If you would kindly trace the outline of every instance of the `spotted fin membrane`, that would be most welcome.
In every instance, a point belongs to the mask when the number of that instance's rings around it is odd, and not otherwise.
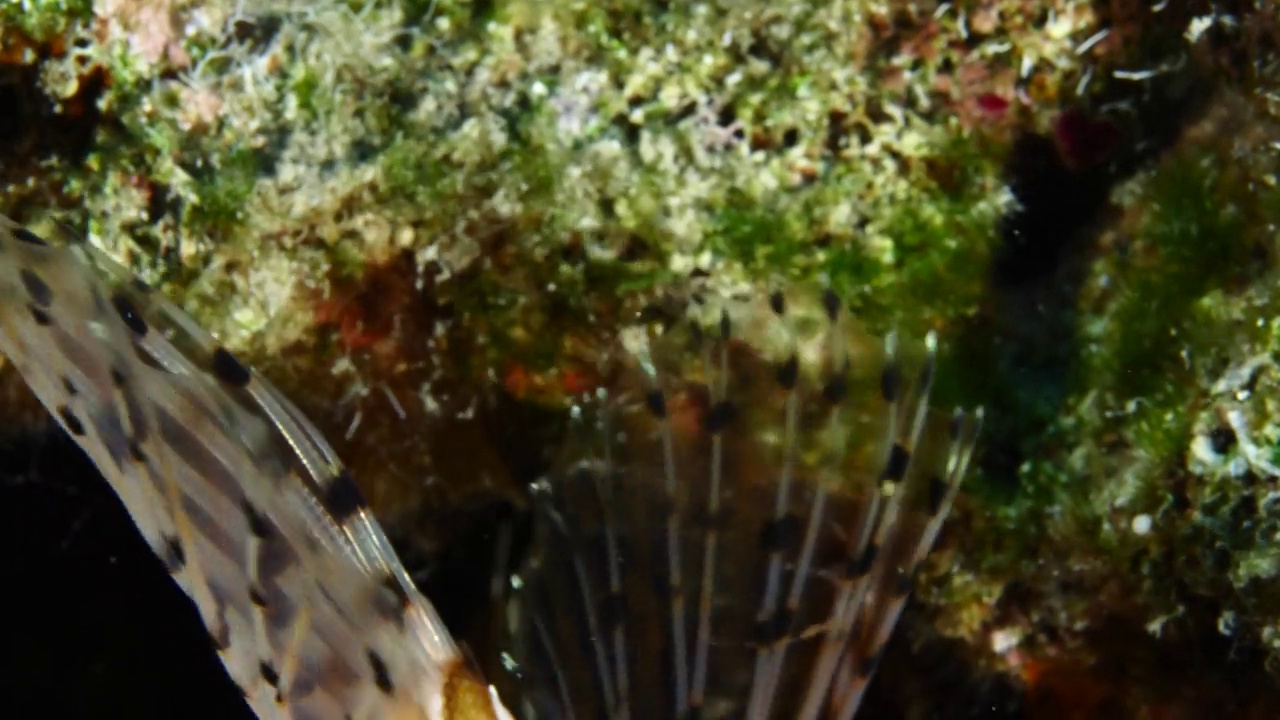
[[[856,332],[830,292],[806,315],[795,312],[781,294],[724,307],[663,333],[645,331],[627,343],[604,386],[575,406],[570,443],[555,468],[535,489],[539,526],[530,558],[513,583],[515,593],[507,608],[512,654],[524,687],[522,715],[540,718],[785,718],[846,720],[854,715],[910,592],[917,569],[935,541],[969,463],[982,413],[942,415],[928,410],[937,343],[931,334],[917,353],[906,352],[894,336],[878,342]]]
[[[228,671],[259,717],[299,720],[417,718],[436,720],[510,717],[491,690],[470,673],[432,606],[414,587],[348,473],[311,423],[252,369],[246,367],[175,306],[148,289],[100,251],[85,243],[55,246],[0,215],[0,348],[67,432],[84,448],[122,500],[138,529],[197,608]]]

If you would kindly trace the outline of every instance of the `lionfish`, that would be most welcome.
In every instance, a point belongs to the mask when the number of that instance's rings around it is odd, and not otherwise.
[[[505,581],[503,652],[516,678],[506,703],[472,669],[429,601],[417,590],[347,471],[315,427],[271,385],[180,310],[89,243],[54,245],[0,215],[0,347],[58,422],[81,445],[122,500],[138,529],[196,607],[229,674],[259,718],[385,718],[511,718],[507,705],[527,718],[852,718],[904,606],[917,570],[936,539],[971,457],[982,413],[939,416],[928,408],[937,346],[931,333],[919,353],[906,352],[893,335],[877,343],[856,332],[835,295],[826,293],[813,316],[795,310],[779,292],[756,301],[690,304],[696,311],[661,332],[641,326],[621,333],[597,387],[573,404],[568,439],[548,473],[531,485],[532,545],[519,568]]]

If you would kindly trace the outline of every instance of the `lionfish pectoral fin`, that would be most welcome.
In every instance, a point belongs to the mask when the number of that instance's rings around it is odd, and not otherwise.
[[[226,668],[261,717],[439,717],[458,652],[431,606],[414,588],[352,480],[318,432],[283,396],[182,312],[92,245],[54,246],[6,218],[0,217],[0,346],[38,396],[95,462],[151,545],[198,608]]]

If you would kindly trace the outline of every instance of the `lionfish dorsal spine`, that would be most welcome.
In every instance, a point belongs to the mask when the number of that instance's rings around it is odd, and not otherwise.
[[[600,390],[583,398],[573,409],[579,429],[539,486],[548,531],[538,535],[511,602],[512,632],[531,717],[835,718],[854,712],[906,598],[909,582],[941,527],[974,437],[967,429],[941,443],[930,404],[937,342],[928,335],[921,353],[890,335],[879,344],[854,332],[833,293],[826,293],[819,322],[779,292],[757,303],[726,300],[717,320],[704,324],[692,315],[715,307],[691,308],[689,325],[647,331],[643,342],[625,329]]]
[[[701,707],[705,701],[708,659],[711,641],[711,625],[715,584],[715,574],[720,541],[719,520],[723,498],[723,442],[722,431],[731,418],[733,406],[726,396],[728,375],[728,344],[731,334],[732,323],[727,311],[722,311],[718,326],[719,343],[715,345],[699,342],[703,366],[706,370],[710,391],[710,412],[706,425],[711,444],[711,456],[708,468],[708,493],[707,528],[703,543],[701,590],[698,602],[698,616],[690,700],[692,707]]]

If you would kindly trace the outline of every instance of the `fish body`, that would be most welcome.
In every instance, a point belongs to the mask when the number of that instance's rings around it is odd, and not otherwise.
[[[661,332],[637,331],[615,354],[602,389],[584,397],[574,410],[575,429],[555,469],[538,485],[535,550],[515,581],[516,591],[508,607],[512,652],[524,685],[522,710],[527,718],[748,718],[852,718],[911,589],[916,570],[934,542],[967,467],[981,416],[930,412],[936,342],[931,335],[915,353],[892,337],[879,342],[857,331],[830,292],[806,315],[779,294],[705,308]]]
[[[468,671],[457,648],[429,602],[416,590],[348,473],[312,424],[271,386],[160,295],[152,292],[100,251],[85,243],[55,246],[0,215],[0,348],[65,430],[81,445],[119,496],[138,529],[196,607],[227,670],[258,717],[296,720],[342,718],[449,720],[510,717],[494,694]]]

